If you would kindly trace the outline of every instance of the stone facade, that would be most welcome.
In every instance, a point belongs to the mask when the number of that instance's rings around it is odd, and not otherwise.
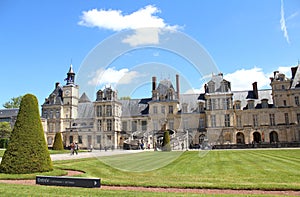
[[[79,86],[75,84],[75,74],[71,66],[66,78],[67,84],[61,87],[57,82],[54,90],[45,101],[42,107],[42,117],[49,147],[51,147],[56,132],[62,132],[65,146],[76,140],[81,148],[136,148],[142,144],[150,148],[160,148],[164,129],[171,133],[171,148],[179,149],[207,144],[212,145],[290,142],[300,142],[300,100],[300,71],[299,66],[291,68],[292,77],[288,78],[283,74],[276,71],[270,79],[270,89],[258,90],[256,82],[252,83],[254,89],[243,91],[231,91],[231,83],[223,78],[223,74],[212,75],[211,79],[204,87],[205,92],[200,94],[180,94],[180,82],[179,75],[176,75],[176,87],[174,87],[170,80],[162,80],[157,84],[156,76],[152,78],[152,98],[118,100],[117,91],[109,87],[96,93],[96,100],[92,102],[84,92],[79,99]]]

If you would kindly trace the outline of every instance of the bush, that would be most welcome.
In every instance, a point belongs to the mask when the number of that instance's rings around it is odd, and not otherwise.
[[[170,138],[169,131],[164,131],[163,142],[162,147],[162,151],[171,151],[170,140]]]
[[[62,140],[61,133],[59,132],[57,133],[56,133],[53,145],[53,150],[63,150],[64,148]]]
[[[44,172],[53,170],[53,166],[47,146],[45,138],[43,129],[40,118],[37,99],[34,95],[30,94],[26,94],[22,99],[17,118],[7,149],[4,154],[2,160],[0,167],[0,171],[3,173],[16,174],[20,174],[40,172]]]
[[[9,141],[10,140],[6,138],[2,138],[1,140],[0,138],[0,148],[7,148],[8,143]]]

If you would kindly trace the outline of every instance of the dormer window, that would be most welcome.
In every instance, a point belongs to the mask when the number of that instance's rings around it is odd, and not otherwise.
[[[215,91],[215,83],[212,81],[211,80],[208,84],[208,92],[210,93],[214,93]]]
[[[185,103],[183,104],[182,105],[182,113],[187,113],[188,109],[188,105]]]
[[[240,110],[241,108],[241,102],[240,101],[236,101],[235,104],[235,108],[236,110]]]
[[[267,99],[263,99],[262,102],[262,108],[268,108],[268,100]]]
[[[254,100],[249,100],[248,103],[248,109],[254,109]]]

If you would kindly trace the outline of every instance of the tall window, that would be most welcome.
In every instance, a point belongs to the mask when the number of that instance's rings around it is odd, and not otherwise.
[[[173,114],[173,106],[171,104],[169,107],[169,114]]]
[[[211,127],[216,127],[216,115],[211,115]]]
[[[235,109],[237,109],[237,110],[241,109],[241,106],[240,102],[236,102],[235,105]]]
[[[289,123],[289,117],[288,113],[286,113],[284,114],[285,118],[285,124],[288,125]]]
[[[227,105],[227,100],[228,99],[224,98],[222,100],[223,109],[226,110],[228,106]]]
[[[217,108],[217,106],[216,99],[211,99],[211,110],[213,110]]]
[[[199,121],[199,127],[200,129],[205,128],[205,125],[204,118],[200,118]]]
[[[230,127],[230,114],[225,114],[225,127]]]
[[[153,106],[153,113],[156,114],[157,114],[157,106]]]
[[[99,120],[97,122],[97,130],[99,131],[103,130],[101,129],[102,127],[102,122],[103,121]]]
[[[252,100],[248,101],[248,109],[254,109],[254,102],[255,101]]]
[[[169,120],[169,127],[170,129],[174,129],[174,120]]]
[[[97,106],[96,111],[96,113],[97,117],[101,117],[102,115],[102,106]]]
[[[300,123],[300,113],[297,113],[297,121],[299,125]]]
[[[132,121],[132,132],[138,131],[137,130],[137,121]]]
[[[157,131],[158,129],[158,122],[159,121],[155,120],[153,122],[153,129]]]
[[[275,114],[269,114],[270,121],[270,125],[273,126],[275,126]]]
[[[188,127],[188,120],[189,119],[185,118],[183,120],[183,129],[187,129]]]
[[[112,131],[112,121],[113,120],[109,119],[107,121],[107,131]]]
[[[236,116],[237,122],[237,127],[242,127],[242,120],[241,122],[242,118],[241,120],[241,115],[237,115],[239,116]]]
[[[53,110],[50,110],[50,117],[52,120],[53,116]]]
[[[122,129],[123,131],[127,131],[128,127],[127,129],[127,121],[123,121],[122,124]]]
[[[112,116],[112,106],[111,105],[107,105],[106,108],[106,116]]]
[[[258,126],[258,115],[254,114],[256,115],[253,115],[253,126],[256,127]]]
[[[141,122],[142,126],[142,131],[147,131],[147,121],[143,121]]]
[[[283,105],[286,106],[287,105],[286,100],[283,100]]]
[[[56,118],[59,118],[60,116],[60,111],[58,110],[56,110]]]
[[[300,105],[299,100],[299,96],[295,96],[295,103],[298,107]]]
[[[161,106],[161,113],[164,114],[165,114],[165,106]]]
[[[81,144],[82,144],[82,136],[80,134],[78,137],[78,143]]]
[[[97,144],[101,144],[101,135],[98,135],[96,136]]]

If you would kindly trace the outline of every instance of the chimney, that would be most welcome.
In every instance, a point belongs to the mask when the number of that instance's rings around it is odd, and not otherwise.
[[[292,78],[293,80],[297,71],[297,68],[299,67],[291,67]]]
[[[180,97],[180,87],[179,76],[180,75],[176,74],[176,87],[177,97],[178,101]]]
[[[258,95],[257,82],[255,82],[252,84],[253,88],[253,93],[254,99],[258,99]]]
[[[156,77],[154,75],[152,78],[152,90],[153,92],[156,88]]]
[[[205,93],[208,93],[208,88],[206,83],[204,86],[204,89]]]
[[[57,81],[55,84],[55,89],[60,85],[59,81],[58,83]]]

